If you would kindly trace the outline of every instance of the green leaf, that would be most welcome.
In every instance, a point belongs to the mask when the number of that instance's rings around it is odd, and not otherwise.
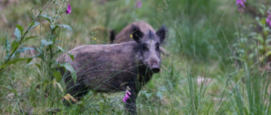
[[[64,63],[59,65],[63,67],[67,70],[70,71],[72,77],[75,83],[77,79],[76,72],[72,66],[68,63]]]
[[[24,66],[27,67],[34,64],[35,63],[31,62],[26,65]]]
[[[28,50],[36,50],[34,48],[30,47],[24,47],[19,49],[15,52],[16,54],[19,53],[24,52]]]
[[[72,28],[68,25],[57,25],[60,27],[67,29],[72,32],[73,32]]]
[[[59,27],[59,26],[51,24],[50,25],[51,30],[54,30]]]
[[[32,61],[33,58],[27,58],[27,64]]]
[[[6,37],[5,45],[6,53],[8,53],[10,51],[11,45],[8,39]]]
[[[32,22],[30,26],[31,26],[29,30],[30,30],[35,27],[39,25],[41,23],[39,22]]]
[[[74,58],[73,54],[70,53],[64,50],[62,47],[58,46],[58,48],[61,52],[66,53],[70,56],[70,57],[74,62]]]
[[[15,59],[11,61],[10,61],[6,64],[0,66],[0,68],[4,68],[8,66],[17,62],[27,60],[26,58],[17,58],[19,59]]]
[[[11,45],[11,51],[14,51],[20,44],[15,40],[14,40]]]
[[[258,22],[261,27],[263,27],[264,24],[265,26],[266,21],[267,20],[263,18]]]
[[[33,58],[39,57],[40,58],[44,61],[45,61],[45,57],[43,51],[40,49],[35,47],[35,51],[36,50],[40,53],[32,57]]]
[[[269,51],[266,53],[266,57],[270,55],[271,55],[271,51]]]
[[[65,51],[62,47],[58,46],[57,47],[61,52],[65,52]]]
[[[37,63],[34,64],[40,69],[38,70],[41,70],[41,65]]]
[[[53,75],[57,82],[60,82],[62,78],[62,76],[60,72],[58,71],[53,71]]]
[[[260,12],[263,16],[264,14],[264,10],[260,8],[259,9]]]
[[[53,41],[47,41],[46,39],[42,39],[41,42],[42,45],[47,45],[45,46],[53,44]]]
[[[269,38],[267,39],[266,40],[266,44],[269,44],[271,42],[271,39]],[[269,46],[271,45],[267,45]]]
[[[255,39],[257,40],[262,44],[264,41],[261,35],[259,34]]]
[[[35,47],[35,50],[39,51],[39,53],[43,54],[43,51],[39,48]]]
[[[163,99],[163,96],[161,92],[159,91],[157,91],[156,96],[160,98],[161,99]]]
[[[28,60],[25,58],[17,58],[19,59],[15,59],[13,60],[8,62],[6,65],[10,65],[20,61]]]
[[[17,40],[20,40],[22,36],[24,30],[22,26],[20,25],[16,25],[16,28],[14,33],[16,37]]]
[[[30,39],[38,37],[39,36],[32,36],[25,38],[22,42],[22,43]]]
[[[3,86],[3,85],[0,87],[5,87],[3,88],[10,90],[11,92],[13,88],[10,86]]]
[[[74,60],[74,55],[68,52],[67,53],[70,57],[72,60],[73,62]]]
[[[22,34],[24,29],[23,28],[21,25],[17,25],[16,23],[17,30],[18,29],[21,33]]]
[[[21,33],[19,29],[17,28],[16,27],[14,34],[15,35],[17,40],[21,39]]]
[[[42,54],[40,54],[42,53],[38,54],[34,56],[30,57],[31,58],[41,57]]]
[[[252,32],[248,34],[250,35],[248,36],[254,36],[252,37],[257,36],[257,33],[256,32]]]
[[[160,91],[167,91],[166,87],[164,86],[162,86],[158,88]]]
[[[150,93],[145,92],[147,91],[139,91],[148,98],[146,99],[149,99],[150,98],[152,94]]]
[[[52,18],[48,15],[41,15],[39,16],[45,19],[50,22],[51,22]]]
[[[145,96],[149,99],[152,94],[150,93],[145,93]]]

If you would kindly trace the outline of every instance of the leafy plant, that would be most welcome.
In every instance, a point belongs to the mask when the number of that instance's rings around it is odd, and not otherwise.
[[[44,9],[39,9],[39,14],[33,14],[34,18],[25,31],[21,25],[16,25],[16,28],[14,34],[16,36],[16,40],[15,40],[10,43],[9,39],[6,36],[5,45],[6,55],[3,63],[0,67],[0,72],[4,73],[4,69],[8,68],[8,66],[17,63],[15,62],[26,61],[28,66],[33,64],[37,67],[40,72],[39,74],[39,78],[41,82],[37,84],[34,84],[35,87],[39,86],[41,90],[40,94],[43,95],[46,88],[47,90],[50,85],[51,84],[56,84],[60,91],[64,93],[62,86],[60,82],[62,78],[61,72],[55,69],[59,67],[62,67],[71,72],[72,77],[75,82],[76,80],[76,72],[70,64],[66,63],[59,63],[54,60],[56,56],[60,53],[67,53],[71,59],[74,59],[74,56],[60,47],[58,43],[62,41],[57,40],[61,28],[67,29],[72,32],[72,28],[68,25],[62,24],[58,24],[56,20],[60,18],[66,9],[70,11],[66,13],[71,13],[70,7],[67,9],[68,0],[51,0],[42,8]],[[31,29],[35,28],[35,27],[40,25],[40,22],[36,22],[43,19],[47,20],[50,24],[49,28],[49,32],[44,36],[41,35],[37,36],[31,36],[27,37],[27,35]],[[40,47],[30,48],[32,47],[22,47],[23,43],[27,42],[31,39],[39,38],[43,37],[45,38],[40,40]],[[37,55],[31,57],[19,58],[18,54],[29,50],[35,50],[39,52]],[[52,15],[42,13],[48,9],[46,8],[50,5],[54,7],[52,11]],[[31,62],[32,58],[38,58],[42,60],[39,62]],[[53,80],[52,76],[53,77],[57,80]],[[50,90],[54,89],[51,87]],[[52,94],[54,93],[49,93]]]
[[[267,18],[265,17],[261,17],[257,16],[255,19],[253,24],[251,24],[250,28],[241,31],[236,33],[237,37],[239,37],[239,41],[234,44],[233,45],[236,52],[239,56],[235,57],[234,58],[242,62],[243,63],[247,63],[249,67],[258,65],[259,63],[261,67],[262,67],[266,66],[269,61],[271,61],[271,45],[270,47],[271,38],[270,34],[271,30],[269,26],[266,22]],[[267,8],[263,5],[259,10],[260,15],[265,16],[267,16]]]
[[[263,17],[257,16],[253,21],[253,25],[252,23],[250,27],[245,24],[241,25],[239,31],[235,33],[239,39],[234,45],[233,43],[235,53],[234,57],[235,61],[239,61],[241,63],[234,63],[237,65],[241,65],[241,67],[237,67],[236,70],[242,76],[236,75],[236,78],[241,78],[234,84],[232,84],[233,90],[232,94],[234,97],[234,102],[236,107],[234,109],[236,114],[242,115],[245,114],[255,114],[259,115],[266,114],[270,114],[270,94],[265,91],[269,90],[270,82],[266,81],[271,76],[267,73],[270,60],[271,52],[271,48],[270,44],[271,38],[270,34],[271,32],[270,27],[271,25],[267,24],[270,13],[267,17],[268,10],[263,4],[258,10],[259,14]],[[243,12],[240,13],[241,22],[245,19],[243,18]],[[245,87],[245,90],[241,89]]]

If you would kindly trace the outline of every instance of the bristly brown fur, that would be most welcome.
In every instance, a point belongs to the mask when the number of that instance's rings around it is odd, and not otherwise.
[[[69,63],[73,66],[77,73],[78,78],[77,82],[85,84],[87,88],[92,89],[103,92],[120,91],[125,91],[126,87],[125,83],[137,77],[137,66],[145,66],[142,64],[137,62],[136,55],[138,53],[130,53],[133,52],[138,52],[137,50],[138,44],[133,41],[130,42],[117,44],[107,45],[85,45],[77,47],[69,52],[75,56],[75,58],[73,62],[70,57],[66,54],[65,54],[58,58],[57,62],[64,62]]]
[[[140,29],[144,34],[144,35],[148,35],[148,32],[151,31],[155,33],[155,30],[147,23],[140,21],[142,22],[134,22],[126,26],[121,32],[117,34],[114,40],[110,42],[112,42],[117,43],[130,41],[133,39],[130,36],[133,32],[131,28],[132,26],[133,25],[138,26]]]
[[[152,35],[152,33],[156,33],[152,26],[145,22],[141,21],[139,22],[134,22],[128,25],[124,28],[116,35],[115,36],[115,32],[111,33],[110,36],[110,43],[118,43],[125,42],[133,40],[131,37],[131,36],[133,32],[133,30],[131,29],[133,25],[139,27],[139,29],[145,34],[143,35],[148,35],[150,39],[151,38],[153,37],[149,35]],[[160,47],[161,53],[165,55],[169,55],[169,52],[167,51],[162,47]],[[165,32],[167,32],[167,28],[166,30],[165,26],[162,26],[157,32],[161,30],[165,30]],[[164,34],[164,38],[166,37],[166,33],[162,33]]]

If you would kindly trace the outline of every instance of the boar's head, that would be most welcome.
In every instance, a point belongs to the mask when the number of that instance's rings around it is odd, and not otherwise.
[[[132,25],[132,29],[133,33],[132,36],[135,41],[139,44],[138,46],[139,54],[137,55],[138,60],[144,64],[149,69],[153,71],[151,72],[158,73],[160,70],[161,60],[160,53],[160,49],[159,47],[160,45],[164,40],[166,36],[166,28],[163,26],[156,32],[149,30],[149,32],[145,32],[146,35],[140,30],[138,26]]]

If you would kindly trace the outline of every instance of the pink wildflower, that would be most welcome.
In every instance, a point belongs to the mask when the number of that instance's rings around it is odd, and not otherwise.
[[[70,14],[71,12],[71,8],[69,4],[68,5],[66,10],[66,14]]]
[[[139,8],[143,5],[142,4],[141,0],[137,0],[136,7]]]
[[[246,0],[236,0],[236,5],[238,6],[238,10],[242,12],[244,11],[243,8],[245,8],[244,2],[245,4]]]
[[[266,21],[269,25],[271,28],[271,15],[269,11],[268,12],[267,11],[268,15],[266,19]]]
[[[127,89],[124,97],[123,100],[123,102],[125,102],[129,99],[129,95],[131,95],[131,94]]]

